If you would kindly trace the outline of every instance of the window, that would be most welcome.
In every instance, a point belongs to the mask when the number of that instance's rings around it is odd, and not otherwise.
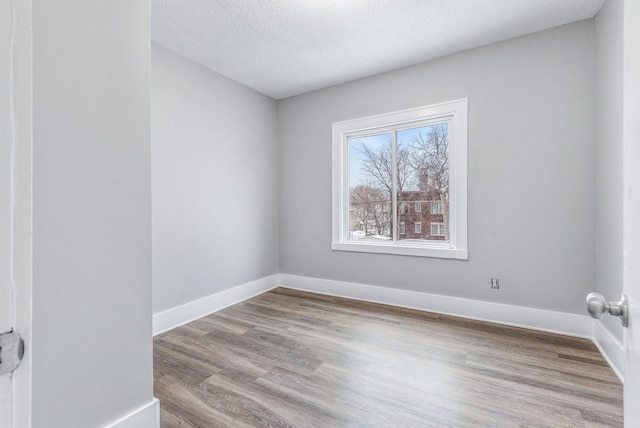
[[[430,232],[431,236],[436,237],[444,237],[446,236],[445,229],[446,231],[445,224],[446,223],[430,223]]]
[[[435,215],[444,213],[442,201],[432,201],[431,204],[431,214]]]
[[[466,192],[467,172],[467,100],[463,99],[425,107],[333,123],[333,221],[332,250],[370,252],[464,259],[468,259],[467,242],[467,196]],[[420,218],[422,203],[415,200],[431,201],[431,214],[443,214],[443,221],[431,224],[431,232],[435,224],[437,234],[422,234]],[[406,229],[406,223],[415,223],[414,233]],[[365,230],[366,235],[352,233]],[[412,203],[415,211],[408,209]]]

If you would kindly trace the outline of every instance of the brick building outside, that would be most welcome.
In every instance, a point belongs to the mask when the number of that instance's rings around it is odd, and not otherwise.
[[[399,218],[399,226],[398,235],[400,239],[409,239],[446,240],[448,236],[448,232],[444,214],[446,201],[437,194],[423,191],[403,191],[398,196],[399,204],[398,208]]]
[[[419,178],[418,190],[401,191],[397,194],[398,206],[398,240],[421,240],[444,241],[448,240],[448,198],[429,186],[429,181],[427,175],[423,173]],[[351,200],[352,206],[350,224],[352,239],[391,239],[391,230],[394,222],[391,217],[391,204],[385,200],[388,196],[383,192],[363,186],[360,190],[360,199],[353,190]]]

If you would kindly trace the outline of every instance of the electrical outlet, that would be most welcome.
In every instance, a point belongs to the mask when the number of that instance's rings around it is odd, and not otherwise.
[[[499,283],[499,279],[497,278],[491,278],[491,289],[499,289],[500,287]]]

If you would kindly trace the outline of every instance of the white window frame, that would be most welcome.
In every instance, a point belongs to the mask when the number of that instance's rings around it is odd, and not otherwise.
[[[415,212],[422,212],[422,206],[421,202],[415,202],[414,208]]]
[[[407,110],[333,123],[332,180],[332,250],[380,253],[468,260],[467,235],[467,150],[468,100],[466,98]],[[420,242],[399,240],[381,241],[349,241],[349,219],[347,211],[349,204],[349,149],[348,138],[391,132],[395,149],[395,130],[444,122],[448,122],[449,142],[449,241],[428,241]]]
[[[435,201],[431,201],[430,214],[433,215],[442,215],[444,211],[444,207],[443,206],[442,201],[437,201],[433,200]],[[434,205],[439,207],[439,210],[436,210],[436,212],[434,212]]]
[[[421,222],[415,222],[414,225],[414,234],[422,234],[421,229]]]
[[[445,224],[442,222],[431,222],[430,225],[430,236],[441,237],[447,236],[446,235]],[[433,226],[437,226],[438,232],[437,234],[433,234]],[[440,233],[440,229],[444,230],[442,231],[444,232]]]

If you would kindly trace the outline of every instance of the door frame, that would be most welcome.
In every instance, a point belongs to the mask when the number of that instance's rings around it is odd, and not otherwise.
[[[32,7],[32,0],[10,0],[12,12],[12,43],[10,63],[12,70],[12,98],[11,102],[12,138],[11,142],[13,153],[11,179],[12,198],[13,248],[13,328],[24,338],[25,350],[21,364],[11,376],[13,385],[12,422],[14,428],[31,427],[32,373],[31,361],[32,351],[32,273],[33,200],[32,196],[33,132],[32,108],[33,104],[32,77],[32,34],[33,30]]]
[[[625,426],[632,427],[631,422],[640,420],[640,410],[636,404],[640,395],[640,365],[637,360],[640,352],[640,271],[637,260],[640,255],[640,221],[638,217],[640,210],[640,125],[638,121],[640,114],[640,30],[637,25],[640,14],[640,3],[636,0],[625,0],[623,6],[623,155],[623,288],[629,299],[629,327],[624,330],[625,372],[624,395],[624,412]]]

